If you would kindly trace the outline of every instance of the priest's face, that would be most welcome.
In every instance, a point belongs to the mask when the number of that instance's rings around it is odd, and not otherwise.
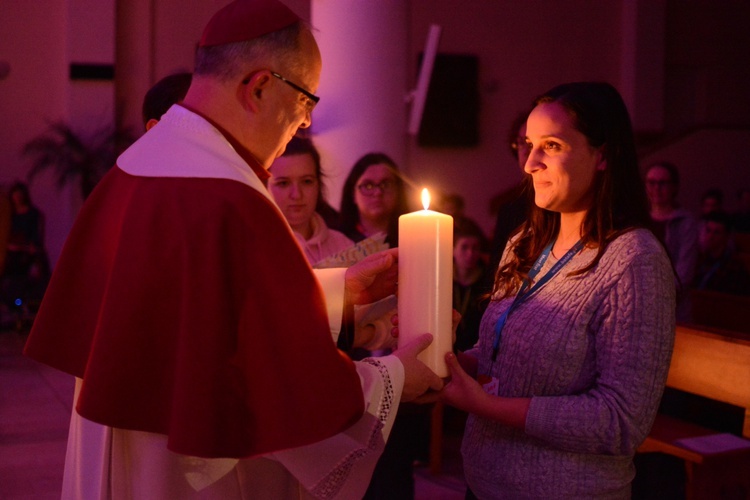
[[[292,228],[306,239],[310,238],[312,231],[311,222],[316,206],[320,190],[320,184],[316,172],[315,162],[310,154],[294,154],[281,157],[275,160],[270,170],[272,176],[269,182],[269,190],[277,204]]]
[[[307,94],[314,94],[318,87],[322,63],[318,47],[311,33],[304,31],[301,35],[299,57],[299,64],[290,65],[284,68],[274,69],[275,74],[272,80],[278,103],[274,117],[269,124],[272,128],[275,135],[270,158],[265,163],[268,168],[271,162],[282,155],[288,143],[295,134],[299,128],[306,128],[310,126],[312,119],[312,113],[315,103]]]

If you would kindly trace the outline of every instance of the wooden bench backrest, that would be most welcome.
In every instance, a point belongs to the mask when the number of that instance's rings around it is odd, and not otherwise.
[[[745,418],[743,428],[743,436],[750,439],[750,340],[746,336],[708,332],[678,325],[676,331],[675,344],[667,382],[668,386],[677,389],[745,408]]]
[[[748,273],[750,273],[750,251],[743,251],[736,253],[736,255],[737,259],[741,262],[742,262],[744,266]]]
[[[736,247],[738,251],[745,252],[750,252],[750,233],[734,233],[733,236]]]
[[[708,290],[702,290],[690,289],[690,294],[693,322],[698,325],[750,333],[750,296],[743,296],[727,294]]]

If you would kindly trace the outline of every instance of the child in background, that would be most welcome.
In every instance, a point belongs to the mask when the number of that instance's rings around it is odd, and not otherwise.
[[[454,263],[453,286],[453,308],[461,314],[461,319],[456,333],[455,350],[462,351],[472,348],[477,341],[481,319],[487,304],[485,297],[487,293],[485,277],[487,270],[483,255],[487,247],[486,237],[479,226],[473,220],[463,217],[454,219],[454,235],[453,258]]]

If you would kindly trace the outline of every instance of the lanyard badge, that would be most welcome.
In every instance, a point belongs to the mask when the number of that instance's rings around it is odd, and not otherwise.
[[[510,306],[498,319],[495,326],[495,334],[492,349],[490,374],[497,357],[504,327],[509,316],[515,309],[533,295],[555,276],[583,247],[583,241],[579,240],[542,278],[529,288],[530,283],[537,275],[550,255],[555,239],[545,247],[529,273],[529,277],[522,285]],[[489,375],[480,375],[476,378],[485,391],[492,395],[497,395],[499,387],[498,379]]]

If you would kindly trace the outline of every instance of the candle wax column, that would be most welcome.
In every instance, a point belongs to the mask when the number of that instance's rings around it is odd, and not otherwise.
[[[419,359],[423,362],[440,377],[447,377],[449,373],[444,357],[452,348],[452,292],[453,270],[453,217],[426,209],[403,215],[399,219],[399,261],[398,286],[399,342],[405,343],[424,333],[431,333],[434,337],[431,345],[419,355]]]

